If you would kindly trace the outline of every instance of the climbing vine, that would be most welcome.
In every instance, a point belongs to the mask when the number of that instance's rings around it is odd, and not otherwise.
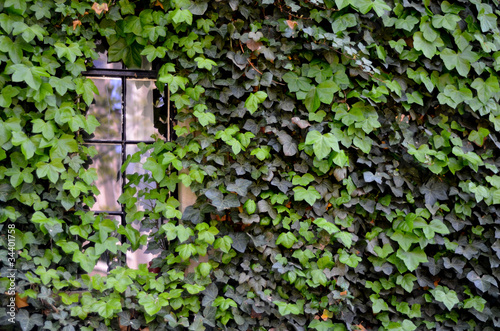
[[[103,2],[83,1],[7,0],[0,3],[0,237],[2,262],[0,292],[9,292],[8,269],[16,269],[16,324],[9,322],[9,296],[2,296],[0,324],[13,329],[95,330],[138,329],[321,330],[419,329],[492,330],[499,327],[500,235],[498,206],[500,202],[499,147],[500,115],[499,100],[500,40],[497,1],[271,0],[246,1],[126,0]],[[96,43],[105,47],[109,61],[122,61],[128,68],[139,68],[144,58],[159,65],[157,84],[176,111],[175,141],[140,145],[140,150],[126,161],[141,164],[146,173],[129,175],[119,202],[125,206],[127,225],[89,210],[95,203],[97,172],[89,166],[97,150],[83,143],[83,134],[92,134],[100,123],[87,112],[97,90],[93,82],[82,74],[98,58]],[[125,252],[145,246],[160,252],[150,265],[134,270],[125,267]],[[182,211],[174,193],[181,183],[197,194],[196,203]],[[89,275],[102,253],[108,254],[112,263],[108,276]],[[151,230],[149,238],[130,225],[136,220]],[[9,251],[8,232],[15,225],[15,248]],[[153,202],[145,211],[136,207],[140,198]]]

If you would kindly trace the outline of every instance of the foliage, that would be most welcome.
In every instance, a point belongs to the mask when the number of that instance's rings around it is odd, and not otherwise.
[[[202,330],[210,326],[218,329],[335,330],[375,329],[408,330],[420,329],[487,330],[500,327],[499,292],[500,251],[498,150],[500,42],[497,1],[443,1],[321,0],[195,1],[181,0],[121,1],[99,4],[88,1],[8,0],[0,3],[0,202],[1,256],[8,261],[6,225],[15,222],[19,297],[27,297],[29,306],[18,310],[18,324],[24,331],[36,328],[72,330],[115,329],[119,327]],[[122,61],[129,67],[139,67],[142,57],[162,63],[157,87],[168,90],[179,121],[189,122],[188,127],[176,127],[177,140],[141,146],[141,151],[127,161],[138,163],[145,154],[147,174],[131,174],[120,202],[126,206],[128,224],[138,219],[152,230],[149,250],[162,249],[152,265],[134,270],[118,266],[126,251],[146,244],[147,238],[131,227],[88,211],[94,202],[96,173],[87,167],[95,151],[82,143],[82,132],[92,133],[98,123],[85,113],[96,87],[81,74],[97,58],[95,41],[104,38],[111,61]],[[179,203],[171,194],[181,182],[199,195],[196,203],[180,213]],[[103,251],[116,261],[107,277],[88,276]],[[155,202],[149,210],[137,211],[136,200],[144,198]],[[144,190],[136,186],[139,177],[153,184]],[[9,279],[0,278],[0,291],[5,292]],[[117,246],[118,233],[128,242]]]

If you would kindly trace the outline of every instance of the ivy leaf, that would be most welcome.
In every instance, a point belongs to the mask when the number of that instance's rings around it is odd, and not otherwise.
[[[64,57],[68,59],[71,62],[75,62],[77,56],[82,56],[83,54],[80,49],[80,46],[76,43],[70,43],[67,47],[65,44],[61,43],[55,43],[54,46],[55,49],[58,57],[61,59]]]
[[[438,14],[439,15],[434,15],[432,18],[432,25],[436,28],[444,28],[450,31],[451,31],[455,30],[457,23],[461,20],[460,16],[453,14],[440,15]]]
[[[192,13],[188,10],[183,10],[178,8],[172,12],[172,21],[177,24],[183,23],[184,22],[189,25],[193,24],[192,23],[193,17]]]
[[[15,318],[19,323],[22,331],[28,331],[32,330],[35,326],[37,326],[41,327],[43,324],[43,318],[41,314],[30,314],[27,310],[23,309],[20,309],[17,313]]]
[[[323,159],[329,155],[332,150],[338,152],[340,151],[337,138],[333,134],[329,133],[322,135],[319,131],[313,130],[314,131],[309,131],[306,137],[305,144],[308,145],[313,145],[313,149],[316,156],[319,160]]]
[[[241,204],[236,194],[230,193],[224,196],[222,192],[215,188],[205,191],[205,196],[213,202],[210,203],[220,211],[232,208],[239,207]]]
[[[332,24],[332,29],[334,33],[338,33],[338,32],[346,30],[347,28],[356,26],[358,23],[355,15],[350,13],[341,16],[336,19]]]
[[[249,97],[246,99],[245,104],[245,108],[247,108],[250,112],[252,115],[258,109],[258,105],[263,102],[264,102],[267,97],[266,93],[262,91],[259,91],[255,93],[251,93]]]
[[[6,73],[12,74],[12,81],[17,82],[24,82],[33,89],[37,90],[40,88],[42,81],[41,77],[48,77],[50,76],[43,68],[34,66],[29,67],[23,64],[14,64],[6,67]]]
[[[447,309],[451,311],[454,306],[459,303],[459,300],[455,291],[449,289],[440,285],[435,288],[436,289],[430,290],[430,291],[436,300],[442,303],[446,306]]]
[[[72,153],[78,151],[78,145],[76,141],[72,135],[64,134],[59,138],[53,140],[53,145],[50,151],[50,156],[52,160],[57,159],[63,159],[69,154],[67,153]]]
[[[408,273],[404,275],[405,276],[399,275],[396,280],[396,284],[400,285],[404,289],[409,293],[411,293],[413,289],[414,285],[414,282],[418,279],[412,274]]]
[[[148,61],[152,62],[157,58],[163,59],[165,56],[167,50],[166,48],[161,46],[157,47],[155,47],[152,45],[147,45],[141,53],[141,55],[145,55]]]
[[[62,96],[65,95],[68,90],[75,90],[76,86],[70,76],[66,76],[62,78],[54,77],[56,76],[50,76],[49,81],[50,85],[56,90],[58,94]]]
[[[207,106],[202,104],[197,104],[199,105],[194,106],[194,110],[193,115],[195,115],[202,126],[206,126],[209,124],[215,124],[216,120],[215,115],[210,112],[206,112],[207,108]]]
[[[228,185],[227,186],[227,190],[231,192],[234,192],[241,196],[246,197],[248,193],[248,189],[253,183],[252,181],[245,179],[238,178],[235,182]]]
[[[309,186],[306,190],[304,187],[296,187],[293,189],[294,193],[294,197],[295,201],[303,201],[305,200],[308,204],[312,206],[317,201],[315,200],[321,199],[321,195],[320,194],[313,186]]]
[[[339,87],[335,82],[331,81],[326,81],[321,83],[316,87],[311,88],[307,94],[304,101],[306,108],[309,112],[315,112],[319,107],[321,103],[329,104],[333,101],[333,97],[335,92],[339,91]]]
[[[141,53],[143,49],[137,42],[133,42],[129,45],[124,38],[121,38],[111,45],[108,50],[108,60],[111,62],[116,62],[123,61],[127,68],[140,68],[142,63]]]
[[[201,57],[197,57],[194,59],[196,63],[197,61],[198,68],[203,69],[212,70],[213,65],[214,66],[217,66],[217,64],[215,61]]]
[[[90,106],[94,98],[94,94],[98,95],[100,93],[99,92],[93,81],[90,79],[77,79],[76,82],[76,92],[82,96],[85,102],[88,106]]]
[[[409,271],[413,271],[417,269],[420,263],[424,263],[428,261],[427,259],[427,255],[425,253],[421,248],[418,247],[411,251],[405,251],[400,248],[395,255],[402,260],[408,269]]]
[[[288,72],[281,78],[288,84],[288,88],[290,92],[309,91],[311,88],[310,79],[306,77],[300,76],[293,72]]]
[[[336,225],[330,222],[323,218],[317,218],[312,222],[320,228],[326,231],[330,234],[333,234],[339,232],[340,230]]]
[[[412,31],[414,27],[419,21],[417,18],[411,15],[410,15],[403,19],[401,18],[396,20],[395,25],[396,29],[402,29],[407,31],[410,32]]]
[[[430,42],[423,36],[422,32],[418,31],[413,35],[414,41],[414,46],[416,50],[418,50],[422,51],[425,56],[430,59],[435,55],[437,51],[437,47],[445,46],[444,45],[441,38],[435,38],[434,42]]]
[[[276,241],[277,246],[279,244],[280,244],[287,248],[291,248],[298,240],[292,232],[287,232],[285,233],[281,233],[278,237]]]
[[[419,188],[421,194],[425,194],[425,199],[426,205],[430,206],[434,206],[437,200],[444,200],[448,199],[448,185],[434,178]]]
[[[466,309],[473,308],[480,312],[482,312],[484,309],[487,302],[486,300],[478,296],[477,296],[464,300],[464,308]]]
[[[470,63],[476,62],[479,58],[479,55],[476,53],[471,51],[472,47],[473,46],[469,46],[462,52],[457,53],[449,48],[445,48],[440,54],[441,59],[448,70],[456,69],[461,76],[466,77],[470,70]]]
[[[479,100],[485,105],[495,94],[500,93],[500,88],[499,83],[497,77],[492,75],[485,81],[479,77],[472,82],[471,87],[477,90],[477,95]]]

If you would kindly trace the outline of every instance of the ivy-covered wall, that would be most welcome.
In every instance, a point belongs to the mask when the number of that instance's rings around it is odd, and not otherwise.
[[[5,329],[39,330],[167,330],[417,330],[493,330],[500,327],[500,212],[496,209],[500,201],[500,118],[498,73],[500,66],[499,1],[379,0],[238,0],[223,1],[157,0],[123,0],[106,2],[50,0],[6,0],[0,2],[0,234],[2,266],[0,270],[0,325]],[[92,133],[100,123],[85,113],[96,91],[93,82],[82,75],[96,57],[96,41],[103,42],[111,61],[123,61],[129,68],[140,66],[142,56],[161,63],[157,87],[168,92],[178,120],[190,125],[176,127],[176,141],[148,144],[126,162],[139,162],[144,154],[147,175],[131,175],[120,201],[127,209],[127,226],[88,210],[94,203],[96,171],[88,167],[96,151],[83,143],[82,132]],[[151,229],[150,249],[162,249],[151,265],[132,270],[124,267],[125,252],[146,244],[148,240],[130,225],[137,220]],[[174,192],[179,182],[189,186],[199,198],[181,214]],[[109,255],[112,268],[107,277],[89,276],[101,254]],[[137,199],[149,199],[155,202],[148,210],[137,210]],[[15,325],[11,319],[10,298],[15,298]],[[15,289],[11,288],[10,268],[16,270]],[[147,189],[138,189],[139,180],[151,182]]]

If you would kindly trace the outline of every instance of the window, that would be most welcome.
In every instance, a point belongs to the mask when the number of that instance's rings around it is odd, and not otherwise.
[[[154,135],[163,139],[169,139],[170,131],[170,118],[169,109],[155,85],[156,71],[152,70],[151,63],[144,63],[140,70],[131,70],[123,67],[122,63],[107,63],[106,53],[101,53],[99,59],[94,62],[94,68],[84,73],[87,77],[93,80],[99,91],[99,95],[95,95],[94,102],[89,108],[88,114],[95,116],[101,124],[96,130],[92,136],[85,137],[85,144],[95,147],[98,153],[93,159],[92,168],[96,168],[98,176],[96,185],[100,192],[92,209],[95,213],[107,213],[108,217],[118,220],[122,225],[126,225],[124,207],[117,201],[124,189],[126,175],[134,173],[144,173],[145,170],[132,164],[127,167],[123,175],[120,170],[127,157],[140,149],[136,146],[140,143],[154,143]],[[136,268],[138,264],[148,262],[151,256],[140,251],[127,254],[127,263],[129,267]],[[107,262],[101,261],[96,268],[98,272],[105,272],[107,268]],[[134,224],[135,228],[140,229],[140,224]]]

